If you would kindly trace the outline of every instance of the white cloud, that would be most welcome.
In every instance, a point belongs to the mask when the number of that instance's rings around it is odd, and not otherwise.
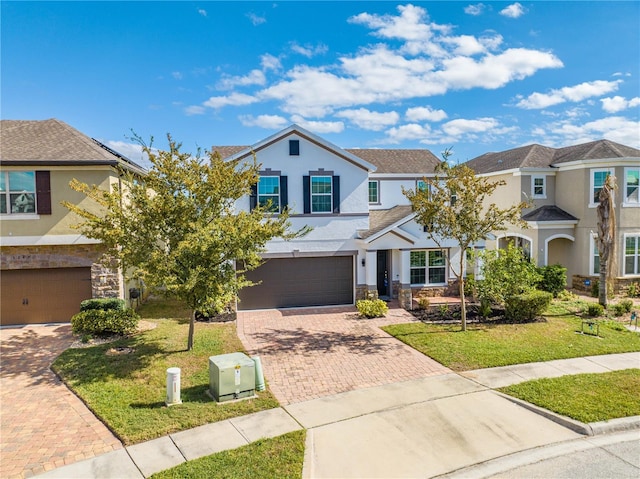
[[[600,96],[617,90],[620,80],[610,81],[597,80],[599,81],[585,82],[574,86],[551,90],[549,93],[540,93],[536,92],[519,101],[515,106],[525,109],[540,109],[559,104],[569,101],[574,102],[578,102],[588,98]]]
[[[467,14],[475,16],[481,15],[484,11],[486,7],[483,3],[477,3],[479,4],[472,5],[468,5],[468,6],[464,8],[464,12]]]
[[[246,16],[251,22],[254,26],[257,26],[266,22],[266,18],[264,17],[259,16],[252,12],[250,12],[246,14]]]
[[[434,122],[438,122],[443,120],[447,118],[447,113],[443,110],[434,110],[430,107],[416,107],[407,109],[405,116],[406,119],[413,122],[421,121],[425,120]]]
[[[256,126],[263,128],[270,129],[282,129],[290,123],[286,119],[280,116],[274,115],[259,115],[255,117],[252,115],[242,115],[238,117],[243,126],[251,127]]]
[[[192,105],[185,108],[185,113],[189,116],[197,115],[201,115],[205,113],[206,110],[205,107],[196,105]]]
[[[605,98],[601,99],[603,111],[604,110],[609,113],[616,113],[626,109],[635,107],[640,105],[640,97],[636,97],[629,100],[627,100],[623,97],[619,96],[613,96],[615,97]]]
[[[448,135],[455,137],[460,137],[472,133],[480,133],[495,129],[498,125],[498,121],[492,118],[481,118],[476,120],[460,119],[456,119],[448,122],[442,125],[442,130]]]
[[[203,103],[203,105],[212,108],[221,108],[225,106],[232,105],[239,106],[244,105],[248,105],[256,102],[258,100],[254,97],[249,95],[237,93],[232,93],[227,96],[211,97]]]
[[[203,9],[198,9],[198,14],[199,14],[204,17],[207,17],[207,11]]]
[[[344,129],[344,122],[314,121],[309,121],[298,115],[294,115],[291,119],[295,123],[304,128],[318,134],[335,133],[341,133]]]
[[[178,71],[175,71],[171,73],[172,77],[177,80],[181,80],[183,78],[183,74],[182,73]]]
[[[264,74],[261,70],[255,69],[244,76],[224,76],[216,85],[218,89],[228,90],[238,86],[263,85],[266,83],[266,78]]]
[[[431,126],[427,125],[421,125],[414,123],[388,129],[386,133],[391,143],[398,143],[409,140],[423,140],[432,136]]]
[[[397,123],[400,117],[398,113],[394,111],[381,113],[368,110],[364,108],[349,110],[344,110],[337,113],[334,116],[341,118],[346,118],[359,127],[366,130],[379,131],[389,126]]]
[[[501,15],[511,18],[518,18],[526,13],[525,9],[520,3],[516,2],[516,3],[510,5],[500,11]]]
[[[640,121],[636,120],[632,120],[618,116],[611,116],[592,121],[582,124],[575,124],[568,121],[557,122],[546,126],[545,131],[547,132],[545,138],[550,144],[554,144],[558,146],[562,146],[578,144],[605,138],[631,147],[640,148]]]
[[[294,52],[309,58],[311,58],[314,56],[324,54],[328,51],[328,47],[323,44],[319,44],[314,46],[310,45],[305,45],[303,46],[296,43],[291,43],[291,50]]]
[[[270,54],[265,54],[260,57],[261,59],[261,66],[264,71],[273,70],[279,70],[282,66],[280,60],[276,57]]]

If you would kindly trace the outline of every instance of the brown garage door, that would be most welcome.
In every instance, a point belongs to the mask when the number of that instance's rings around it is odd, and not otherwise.
[[[19,270],[3,270],[0,274],[0,298],[1,304],[0,321],[1,325],[58,322],[69,322],[71,317],[79,311],[79,306],[81,301],[92,297],[91,278],[90,268],[58,268],[56,269]]]
[[[336,257],[313,257],[278,259],[271,259],[256,269],[247,273],[247,279],[256,282],[261,281],[261,284],[241,290],[238,309],[243,310],[328,305],[353,304],[353,256],[338,256]]]

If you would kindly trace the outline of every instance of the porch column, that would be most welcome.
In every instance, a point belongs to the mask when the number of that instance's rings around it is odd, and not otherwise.
[[[410,250],[402,249],[400,251],[400,263],[399,267],[400,277],[400,282],[398,294],[399,306],[407,310],[412,310],[412,294],[410,282]]]
[[[378,299],[377,278],[377,250],[366,250],[366,271],[367,299]]]

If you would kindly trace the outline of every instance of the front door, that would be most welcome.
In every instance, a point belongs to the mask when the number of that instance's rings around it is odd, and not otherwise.
[[[377,284],[378,296],[381,298],[389,298],[390,294],[390,286],[389,275],[388,260],[389,256],[388,254],[388,250],[377,250]]]

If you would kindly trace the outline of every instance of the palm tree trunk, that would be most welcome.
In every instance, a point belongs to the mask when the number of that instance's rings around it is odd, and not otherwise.
[[[600,260],[599,285],[599,303],[606,308],[607,306],[607,260]]]

